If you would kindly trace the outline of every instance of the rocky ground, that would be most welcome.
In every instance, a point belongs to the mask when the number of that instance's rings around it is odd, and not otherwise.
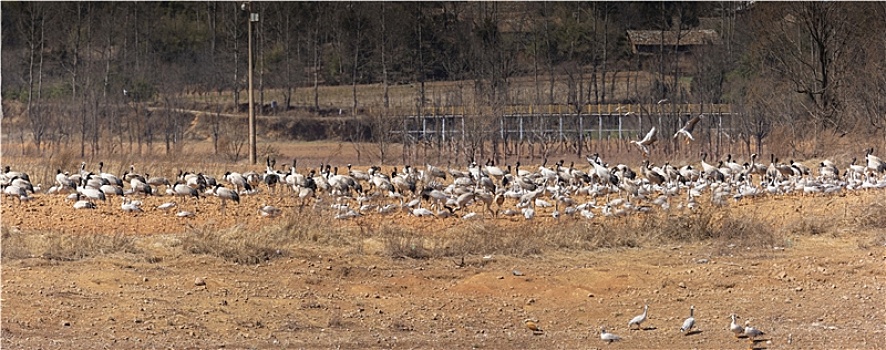
[[[257,229],[275,219],[261,218],[255,210],[261,199],[249,199],[243,205],[251,209],[222,215],[206,210],[195,218],[183,219],[153,210],[137,215],[122,215],[112,206],[82,215],[58,198],[45,198],[22,206],[3,202],[4,239],[13,231],[33,235],[50,230],[74,234],[137,235],[139,249],[70,260],[3,256],[2,270],[2,347],[12,349],[192,348],[475,348],[498,349],[551,348],[717,348],[721,349],[768,348],[886,348],[886,235],[881,228],[830,227],[824,232],[803,232],[814,228],[792,230],[778,246],[751,247],[712,241],[583,251],[564,248],[526,256],[495,255],[421,259],[395,258],[380,253],[370,238],[363,249],[309,243],[288,252],[286,256],[258,264],[238,264],[208,255],[183,253],[179,243],[190,227],[239,225]],[[826,198],[764,199],[736,210],[758,210],[776,222],[793,223],[797,218],[838,211],[842,217],[861,211],[858,207],[884,201],[883,193]],[[727,330],[732,312],[767,333],[757,342],[735,338]],[[643,304],[649,304],[649,317],[640,330],[630,330],[627,321],[642,312]],[[678,330],[694,305],[697,331],[687,335]],[[598,338],[601,325],[624,339],[609,345]],[[536,318],[543,332],[532,333],[522,321]],[[557,225],[550,219],[536,221],[536,225]],[[519,228],[520,222],[502,221]]]

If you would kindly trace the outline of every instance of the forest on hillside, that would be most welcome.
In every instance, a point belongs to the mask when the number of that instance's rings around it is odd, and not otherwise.
[[[252,28],[258,105],[268,105],[271,90],[284,110],[297,107],[316,112],[322,110],[320,87],[343,86],[353,93],[342,107],[357,116],[367,104],[385,108],[399,100],[414,100],[419,107],[432,102],[425,94],[425,84],[456,81],[469,82],[473,95],[469,103],[499,111],[509,105],[651,104],[665,100],[675,104],[725,104],[744,117],[749,136],[761,141],[776,127],[789,127],[797,138],[823,134],[881,138],[886,124],[886,2],[299,2],[37,2],[3,1],[2,6],[2,91],[5,134],[33,144],[37,152],[48,146],[80,142],[82,154],[96,151],[102,137],[128,134],[130,143],[164,138],[167,146],[182,139],[186,123],[174,113],[157,113],[133,107],[134,102],[166,109],[195,107],[183,96],[197,94],[221,95],[218,109],[234,110],[245,102],[250,13],[258,14]],[[379,85],[377,103],[358,96],[357,86]],[[396,86],[410,86],[417,96],[400,96]],[[629,88],[616,88],[616,77],[627,75]],[[649,82],[630,86],[630,73]],[[304,101],[292,98],[299,91],[313,97]],[[517,85],[532,92],[517,94]]]

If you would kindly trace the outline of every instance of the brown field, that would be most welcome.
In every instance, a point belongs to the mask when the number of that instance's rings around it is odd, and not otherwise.
[[[170,197],[143,197],[145,213],[122,214],[119,199],[111,199],[92,212],[75,211],[62,197],[39,194],[24,205],[2,198],[2,347],[11,349],[244,348],[475,348],[498,349],[549,348],[656,348],[779,349],[886,348],[886,194],[881,190],[830,196],[764,197],[716,208],[702,196],[699,210],[592,219],[538,217],[534,220],[486,217],[476,220],[416,218],[399,214],[334,221],[330,200],[301,207],[295,198],[264,193],[242,198],[240,205],[228,204],[226,216],[218,213],[219,199],[177,200],[180,208],[199,211],[195,218],[178,218],[153,208]],[[120,174],[134,163],[137,171],[173,176],[171,169],[204,169],[218,176],[227,170],[263,169],[211,159],[195,161],[187,155],[149,162],[135,157],[106,161],[106,170]],[[278,154],[299,158],[299,169],[331,160],[344,162],[356,160],[356,147],[347,143],[311,143],[296,145],[272,144]],[[38,162],[4,154],[4,162],[49,184],[56,168],[75,170],[81,159],[61,154]],[[734,338],[727,329],[731,312],[768,333],[757,343]],[[685,336],[678,330],[691,305],[695,305],[698,331]],[[650,304],[649,319],[640,330],[628,330],[627,321],[642,312],[643,304]],[[256,209],[266,203],[285,209],[279,218],[262,218]],[[623,342],[606,345],[599,338],[600,325],[624,338]],[[522,325],[525,318],[536,318],[544,332],[536,335]]]

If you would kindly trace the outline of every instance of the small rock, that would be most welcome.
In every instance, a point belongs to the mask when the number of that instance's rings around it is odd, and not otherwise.
[[[705,264],[709,262],[709,259],[705,258],[700,259],[696,260],[696,263],[701,264]]]
[[[524,274],[520,271],[515,269],[515,270],[512,271],[512,274],[515,276],[523,276]]]
[[[206,284],[205,279],[201,277],[197,277],[194,282],[195,286],[205,286]]]
[[[679,288],[684,288],[685,290],[686,286],[685,283],[681,282],[678,285]]]
[[[70,321],[62,321],[61,324],[62,327],[70,327],[71,325]]]
[[[803,291],[803,287],[796,287],[794,290],[798,292]]]
[[[589,293],[588,296],[588,298],[593,298],[594,296],[594,294],[593,293]]]

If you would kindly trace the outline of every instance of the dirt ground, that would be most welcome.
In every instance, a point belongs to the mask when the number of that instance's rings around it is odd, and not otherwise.
[[[9,349],[240,348],[475,348],[498,349],[551,348],[574,349],[603,348],[656,348],[781,349],[886,348],[886,249],[882,230],[845,230],[788,237],[786,246],[747,249],[739,245],[724,246],[713,242],[588,251],[560,250],[527,257],[467,256],[463,264],[450,258],[396,259],[366,249],[357,255],[352,249],[317,245],[305,246],[287,256],[256,265],[238,265],[218,258],[195,254],[162,255],[188,228],[214,222],[220,227],[237,223],[255,228],[283,218],[267,219],[252,210],[236,211],[225,217],[209,213],[187,220],[151,210],[136,216],[121,215],[110,206],[84,216],[58,198],[44,197],[19,208],[4,202],[3,225],[9,229],[138,235],[157,258],[120,253],[72,261],[48,260],[40,257],[2,260],[2,346]],[[838,197],[768,198],[732,210],[756,210],[786,223],[795,217],[841,210],[852,216],[853,204],[883,200],[883,192]],[[767,333],[758,343],[736,338],[727,330],[732,312]],[[643,304],[649,304],[649,318],[641,330],[629,330],[628,320],[642,312]],[[697,331],[685,336],[678,329],[694,305]],[[619,343],[607,344],[598,338],[601,325],[624,339]],[[523,319],[536,318],[544,332],[535,335],[523,325]],[[251,198],[240,206],[256,208],[261,198]],[[165,199],[147,198],[146,208]],[[554,225],[550,219],[535,221],[536,225]],[[517,228],[522,222],[502,221]]]

